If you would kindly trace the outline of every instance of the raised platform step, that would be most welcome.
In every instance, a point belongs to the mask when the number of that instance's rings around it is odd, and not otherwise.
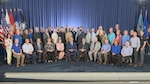
[[[146,72],[145,73],[137,72],[133,73],[133,72],[131,73],[129,72],[125,73],[127,72],[121,73],[118,72],[114,73],[108,72],[102,73],[90,72],[92,73],[84,72],[86,73],[80,72],[82,73],[78,72],[69,72],[63,73],[57,72],[59,73],[55,72],[7,72],[4,74],[5,78],[12,78],[25,79],[29,79],[44,80],[56,80],[71,81],[150,81],[150,73]]]

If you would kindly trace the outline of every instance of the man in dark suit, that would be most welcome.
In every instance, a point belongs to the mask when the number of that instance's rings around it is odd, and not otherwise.
[[[35,31],[33,35],[34,41],[35,43],[38,37],[39,38],[42,40],[41,37],[42,39],[41,34],[39,31],[39,28],[37,27],[35,27]]]
[[[22,42],[25,43],[25,39],[29,39],[29,36],[27,28],[26,30],[25,28],[24,33],[22,36]]]
[[[45,45],[47,42],[47,38],[51,37],[49,35],[48,29],[45,29],[45,32],[43,34],[43,41]]]
[[[52,32],[53,34],[52,28],[50,25],[48,28],[49,35],[51,38]]]
[[[85,59],[86,61],[87,59],[87,55],[88,57],[87,53],[89,49],[89,47],[88,42],[87,44],[85,38],[82,38],[82,43],[79,43],[78,50],[78,60],[80,60],[80,57],[84,57]],[[81,56],[82,55],[84,56]]]
[[[77,36],[77,44],[78,46],[80,42],[81,43],[82,42],[82,38],[85,38],[85,34],[82,30],[82,27],[80,27],[80,30]]]
[[[44,28],[42,27],[40,27],[40,31],[41,37],[41,41],[44,42],[43,36],[44,32]]]
[[[62,43],[66,44],[64,43],[66,42],[65,39],[65,29],[62,27],[60,32],[58,34],[59,38],[60,36],[62,40]]]
[[[43,48],[44,50],[43,45],[40,38],[37,38],[36,42],[34,44],[34,51],[38,57],[39,61],[37,62],[41,63],[42,61],[42,57],[43,59],[42,55],[43,57]]]
[[[75,42],[73,42],[73,38],[72,36],[69,40],[69,42],[67,44],[67,55],[70,62],[71,60],[71,53],[73,53],[73,57],[75,58],[73,58],[75,62],[76,60],[77,48],[77,47]]]
[[[76,31],[74,30],[74,26],[72,26],[71,30],[72,36],[73,34],[73,39],[75,39]]]

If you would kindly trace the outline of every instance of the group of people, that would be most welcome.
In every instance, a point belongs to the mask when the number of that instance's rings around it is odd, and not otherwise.
[[[65,57],[68,62],[73,61],[77,62],[78,61],[82,58],[86,61],[92,61],[97,62],[100,64],[124,65],[131,64],[135,67],[140,66],[142,66],[144,62],[144,50],[147,42],[147,38],[144,36],[144,32],[141,30],[139,34],[136,31],[132,30],[130,31],[130,35],[128,34],[128,30],[121,31],[118,24],[117,23],[114,30],[111,26],[111,28],[109,28],[109,32],[108,35],[101,25],[100,25],[95,33],[95,28],[91,28],[91,33],[89,28],[86,28],[86,32],[84,32],[82,26],[78,27],[76,32],[73,26],[71,28],[67,28],[67,26],[61,27],[62,28],[56,27],[53,32],[51,27],[50,25],[47,29],[35,27],[33,33],[33,28],[31,28],[23,30],[16,30],[16,34],[14,36],[12,32],[8,33],[7,37],[6,37],[4,42],[7,55],[7,57],[6,55],[8,65],[11,65],[13,56],[15,59],[16,57],[16,67],[23,66],[27,63],[27,64],[34,63],[40,63],[47,62],[51,63],[55,61],[60,61]]]

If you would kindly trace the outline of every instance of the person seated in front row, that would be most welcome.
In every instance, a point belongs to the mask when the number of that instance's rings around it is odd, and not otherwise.
[[[115,39],[114,44],[111,49],[111,60],[110,60],[112,64],[112,65],[116,64],[116,59],[120,54],[121,50],[121,46],[119,45],[117,39],[116,41]]]
[[[131,47],[129,42],[127,41],[125,46],[122,48],[121,53],[121,57],[119,57],[119,59],[118,64],[121,65],[122,65],[122,62],[124,67],[126,64],[127,64],[131,57],[133,53],[133,48]]]
[[[77,43],[73,42],[73,37],[70,37],[69,42],[67,44],[67,48],[66,46],[67,50],[68,61],[71,61],[71,53],[73,53],[73,60],[76,61],[77,48],[76,44]]]
[[[58,43],[56,45],[58,55],[59,53],[58,61],[61,61],[64,56],[65,52],[64,51],[64,43],[62,43],[62,40],[59,36],[58,41]]]
[[[46,52],[48,56],[48,62],[51,63],[54,61],[55,51],[55,45],[52,41],[50,37],[49,39],[48,37],[47,42],[44,47]]]
[[[12,52],[14,57],[16,58],[17,62],[16,67],[19,67],[19,65],[24,66],[25,66],[24,63],[24,59],[25,57],[22,52],[21,45],[19,45],[19,42],[17,38],[14,40],[14,43],[12,47]],[[21,59],[21,63],[20,65],[20,61]]]
[[[86,39],[84,38],[82,38],[82,42],[80,44],[79,42],[78,51],[78,60],[80,60],[80,56],[83,55],[82,57],[84,57],[86,61],[88,61],[87,58],[88,54],[87,56],[88,49],[89,51],[89,46],[87,42],[86,44]]]
[[[27,38],[26,37],[25,42],[22,47],[23,51],[23,53],[24,53],[27,60],[28,65],[30,62],[30,55],[32,59],[32,63],[35,63],[35,54],[33,53],[34,49],[32,44],[30,42],[29,44],[29,39]]]
[[[37,38],[36,42],[34,44],[34,51],[38,57],[38,62],[41,63],[44,61],[43,54],[43,49],[44,51],[43,44],[44,43],[42,43],[40,38]],[[42,60],[42,58],[43,58],[43,59]]]
[[[93,59],[92,55],[94,54],[94,60],[96,63],[97,55],[98,51],[100,50],[101,46],[100,42],[98,42],[98,38],[96,37],[95,37],[93,42],[91,43],[90,48],[89,55],[90,61],[93,61]]]
[[[98,53],[99,63],[102,64],[102,59],[102,55],[104,55],[104,63],[103,64],[107,64],[107,59],[108,57],[107,56],[109,53],[111,49],[111,45],[110,45],[108,40],[106,38],[105,43],[106,44],[103,44],[100,52]]]

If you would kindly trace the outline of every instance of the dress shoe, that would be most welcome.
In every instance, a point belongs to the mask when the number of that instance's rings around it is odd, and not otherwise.
[[[141,63],[137,66],[142,66],[144,64]]]
[[[106,65],[108,63],[104,62],[103,64]]]
[[[21,66],[25,66],[25,64],[21,64]]]
[[[99,64],[102,64],[102,61],[99,61]]]
[[[137,67],[137,64],[135,64],[134,67]]]

